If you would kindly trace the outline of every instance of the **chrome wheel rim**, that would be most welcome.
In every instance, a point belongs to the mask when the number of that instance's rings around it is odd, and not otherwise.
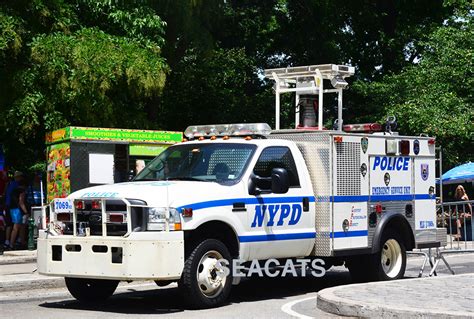
[[[212,298],[217,296],[221,293],[225,286],[226,282],[226,277],[223,269],[217,262],[224,257],[217,251],[212,250],[203,255],[199,262],[197,269],[196,275],[198,286],[202,294],[209,298]]]
[[[401,248],[398,242],[394,239],[388,239],[384,244],[382,249],[381,258],[381,263],[385,274],[390,278],[396,278],[400,271],[402,266],[402,253]]]

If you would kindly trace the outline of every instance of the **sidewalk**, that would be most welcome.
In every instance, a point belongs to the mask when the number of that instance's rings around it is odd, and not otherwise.
[[[37,251],[35,250],[30,251],[28,250],[17,250],[13,251],[4,251],[4,255],[0,255],[0,265],[13,264],[32,263],[36,263]]]
[[[64,287],[64,279],[59,277],[50,277],[39,275],[36,270],[36,251],[21,250],[19,251],[5,251],[4,255],[0,255],[0,292],[11,291],[18,291],[30,289]]]
[[[435,277],[428,277],[412,279],[405,279],[387,282],[377,282],[362,284],[354,284],[325,289],[318,293],[317,307],[324,311],[339,315],[372,318],[404,318],[408,317],[425,318],[474,318],[474,274],[464,274],[460,275]]]

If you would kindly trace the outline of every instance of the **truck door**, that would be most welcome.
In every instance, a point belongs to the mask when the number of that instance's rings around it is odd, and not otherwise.
[[[435,192],[435,158],[424,156],[415,157],[413,164],[414,166],[413,173],[415,200],[414,204],[415,218],[415,240],[418,242],[436,241],[436,198],[434,194]]]
[[[301,177],[297,168],[293,154],[288,146],[269,146],[262,151],[253,169],[253,174],[262,178],[270,178],[273,168],[283,168],[287,170],[289,177],[289,190],[284,194],[275,194],[271,192],[271,180],[260,182],[258,187],[264,191],[259,195],[251,195],[253,200],[247,211],[251,232],[251,236],[241,236],[240,241],[250,243],[250,259],[307,256],[314,243],[315,236],[314,225],[314,198],[311,185],[308,185],[307,179]]]

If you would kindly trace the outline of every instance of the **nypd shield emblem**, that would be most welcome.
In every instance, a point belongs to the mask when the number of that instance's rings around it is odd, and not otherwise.
[[[419,140],[414,140],[413,147],[413,151],[415,155],[418,155],[420,151],[420,144]]]
[[[429,175],[429,165],[427,164],[421,164],[421,174],[422,180],[426,181],[428,179]]]
[[[368,139],[367,137],[363,137],[361,140],[361,147],[364,154],[365,154],[368,148]]]

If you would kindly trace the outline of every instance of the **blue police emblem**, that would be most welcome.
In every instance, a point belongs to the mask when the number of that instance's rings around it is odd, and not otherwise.
[[[429,175],[429,165],[427,164],[421,164],[421,174],[422,180],[426,181],[428,179]]]
[[[413,151],[415,155],[418,155],[420,151],[420,145],[419,140],[414,140],[413,147]]]
[[[368,148],[368,139],[367,137],[363,137],[361,140],[361,148],[364,154],[365,154]]]

